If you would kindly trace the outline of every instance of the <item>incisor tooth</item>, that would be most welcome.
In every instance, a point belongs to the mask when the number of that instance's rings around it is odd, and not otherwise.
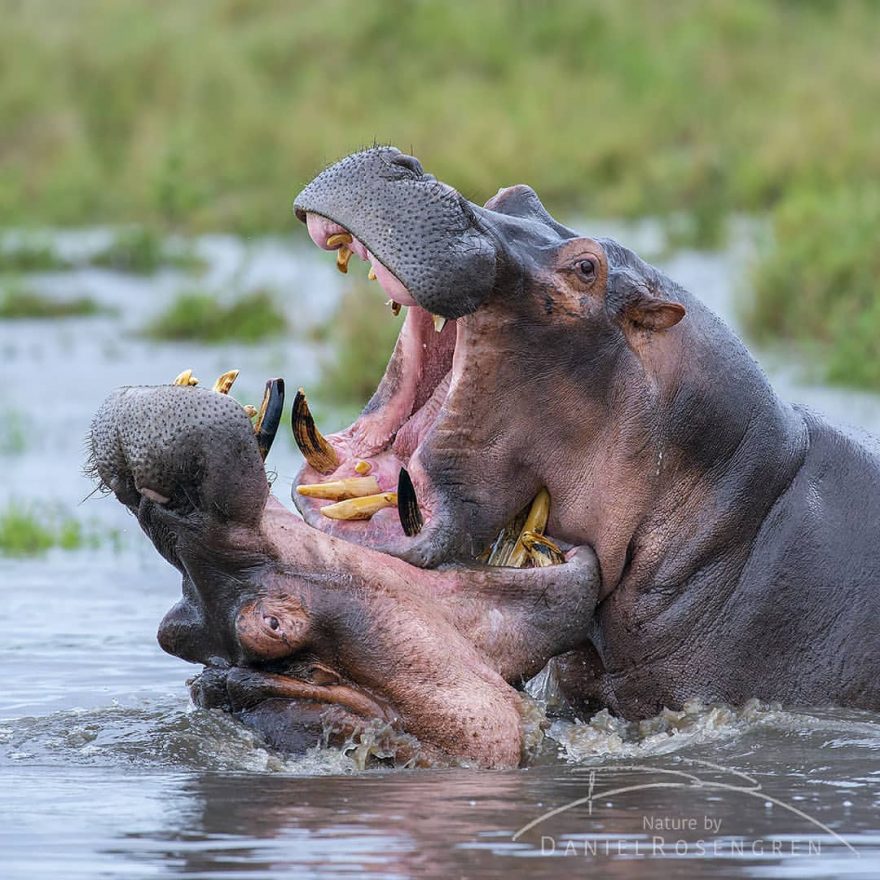
[[[355,468],[356,473],[363,475],[369,474],[372,469],[372,464],[366,461],[362,460],[356,463]]]
[[[508,565],[519,568],[524,566],[528,558],[528,552],[522,540],[523,533],[531,532],[537,535],[543,535],[549,517],[550,497],[546,488],[542,488],[535,496],[516,545],[511,553]]]
[[[386,492],[370,496],[353,498],[324,506],[321,510],[321,514],[329,518],[340,520],[367,520],[380,510],[397,505],[397,492]]]
[[[337,233],[327,237],[327,244],[330,248],[334,248],[338,245],[348,245],[353,241],[351,234],[347,233]]]
[[[376,477],[360,476],[320,483],[299,485],[296,490],[301,496],[337,501],[378,494],[380,490]]]
[[[377,276],[373,268],[371,267],[368,273],[368,280],[372,281],[376,281],[377,280]]]
[[[182,372],[175,378],[171,384],[183,386],[194,386],[199,384],[199,380],[192,375],[192,369],[187,369]]]
[[[432,317],[433,325],[436,332],[441,333],[444,327],[447,322],[446,318],[439,315],[433,314]]]
[[[241,371],[234,369],[221,374],[214,383],[212,391],[222,394],[228,394]]]
[[[396,316],[400,313],[401,305],[392,299],[389,299],[386,303],[387,306],[389,306],[393,315]]]
[[[342,274],[347,274],[348,270],[348,266],[352,253],[353,252],[343,245],[336,252],[336,262],[337,268]]]

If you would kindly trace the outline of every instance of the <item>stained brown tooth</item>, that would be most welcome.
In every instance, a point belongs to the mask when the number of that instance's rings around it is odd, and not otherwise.
[[[371,267],[368,273],[368,280],[372,281],[376,281],[377,280],[377,276],[373,268]]]
[[[398,504],[398,513],[401,525],[405,534],[409,537],[413,537],[421,531],[423,524],[423,519],[412,482],[408,472],[405,468],[401,468],[399,475],[397,492]]]
[[[379,494],[380,488],[375,477],[368,477],[361,476],[329,481],[321,483],[299,485],[296,490],[301,496],[337,501]]]
[[[396,316],[400,313],[401,305],[392,299],[389,299],[386,303],[390,308],[393,315]]]
[[[228,394],[240,373],[238,369],[233,369],[222,374],[218,377],[213,386],[212,390],[221,394]]]
[[[565,563],[565,556],[557,544],[549,538],[531,531],[523,531],[520,538],[527,552],[529,560],[534,567],[548,567]]]
[[[369,474],[372,469],[372,464],[366,461],[362,460],[356,463],[355,468],[356,473],[363,475]]]
[[[447,322],[446,318],[439,315],[433,314],[432,317],[433,325],[436,332],[438,333],[442,332],[443,329]]]
[[[254,428],[261,457],[265,460],[270,450],[279,426],[283,409],[285,389],[284,380],[280,378],[274,378],[267,381],[263,399],[254,424]]]
[[[292,418],[291,422],[293,435],[298,447],[310,466],[321,473],[328,474],[333,472],[339,465],[339,460],[335,450],[317,428],[311,415],[303,389],[300,388],[295,397],[292,410]]]
[[[528,553],[522,541],[522,532],[532,532],[538,535],[543,535],[549,517],[550,501],[549,492],[543,487],[534,498],[518,541],[511,554],[508,565],[519,568],[524,566],[528,558]]]
[[[386,492],[374,495],[349,499],[321,507],[321,514],[329,518],[340,520],[363,520],[370,519],[377,511],[397,505],[397,492]]]
[[[347,274],[348,270],[348,264],[352,255],[352,251],[343,245],[336,252],[336,262],[337,268],[342,274]]]
[[[332,235],[327,238],[327,244],[330,248],[334,248],[338,245],[347,245],[351,243],[353,239],[351,234],[342,232],[344,233],[337,233]]]
[[[199,384],[199,380],[192,375],[192,369],[187,369],[182,372],[175,378],[171,384],[183,386],[194,386]]]
[[[252,419],[256,416],[258,412],[257,408],[250,404],[245,404],[243,408],[247,416]]]

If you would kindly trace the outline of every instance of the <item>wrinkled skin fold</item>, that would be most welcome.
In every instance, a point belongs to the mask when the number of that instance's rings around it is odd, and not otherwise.
[[[518,766],[524,748],[520,700],[513,686],[540,670],[550,657],[581,645],[599,591],[595,555],[587,548],[573,548],[565,564],[543,569],[512,571],[473,565],[428,572],[312,529],[270,496],[262,458],[250,421],[234,399],[202,388],[173,386],[123,388],[111,395],[94,418],[90,439],[92,468],[98,479],[133,513],[155,547],[182,574],[182,598],[160,625],[159,642],[166,651],[207,667],[192,685],[198,704],[230,710],[280,749],[295,750],[316,744],[326,730],[338,741],[374,722],[418,739],[411,756],[432,763],[456,760],[487,767]]]
[[[348,477],[359,460],[369,462],[383,492],[395,486],[400,468],[406,468],[419,504],[422,527],[410,535],[390,509],[364,522],[337,522],[322,515],[323,500],[294,496],[309,525],[422,566],[475,558],[543,486],[552,499],[547,532],[558,539],[595,548],[601,576],[599,603],[589,626],[590,646],[565,659],[576,696],[634,719],[693,698],[738,704],[753,696],[793,704],[834,704],[880,709],[880,541],[880,454],[877,442],[836,429],[814,414],[780,400],[740,340],[695,296],[613,240],[584,236],[554,220],[528,186],[503,188],[483,206],[474,204],[393,147],[376,147],[347,157],[323,171],[296,197],[294,208],[318,248],[346,248],[367,262],[386,296],[407,308],[407,316],[384,378],[363,413],[350,428],[325,438],[335,452],[335,470],[318,472],[308,462],[296,483]]]

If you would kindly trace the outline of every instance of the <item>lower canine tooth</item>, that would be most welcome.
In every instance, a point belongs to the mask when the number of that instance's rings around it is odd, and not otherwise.
[[[447,322],[446,318],[439,315],[433,314],[432,319],[435,331],[439,334],[443,329]]]
[[[379,494],[380,490],[376,477],[365,477],[361,476],[330,481],[322,483],[303,485],[298,486],[296,492],[302,496],[337,501]]]
[[[198,385],[199,380],[192,375],[192,369],[187,369],[182,372],[175,378],[171,384],[183,386],[193,386]]]
[[[241,371],[234,369],[222,374],[218,377],[213,386],[212,390],[217,393],[228,394]]]
[[[522,533],[531,532],[537,535],[543,535],[549,517],[550,501],[549,493],[546,488],[542,488],[534,498],[518,541],[511,554],[508,565],[519,568],[523,567],[528,559],[528,552],[522,540]]]
[[[421,531],[423,524],[423,519],[412,482],[408,472],[405,468],[401,468],[398,481],[398,514],[403,531],[407,537],[413,537]]]
[[[336,451],[316,427],[302,388],[300,388],[294,400],[292,411],[292,419],[291,423],[293,435],[298,447],[310,466],[321,473],[328,474],[333,472],[340,465]]]
[[[275,378],[267,381],[263,399],[254,426],[258,447],[261,457],[265,460],[270,450],[278,429],[282,415],[284,400],[284,380],[280,378]]]
[[[386,492],[379,494],[340,501],[323,507],[320,512],[326,517],[339,520],[367,520],[380,510],[397,505],[397,492]]]

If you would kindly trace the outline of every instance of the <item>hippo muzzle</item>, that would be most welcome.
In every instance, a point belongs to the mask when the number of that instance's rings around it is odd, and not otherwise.
[[[124,387],[110,396],[95,417],[90,435],[91,469],[102,485],[127,506],[158,550],[182,574],[182,596],[158,629],[161,648],[206,668],[191,684],[196,703],[230,711],[280,749],[295,750],[327,738],[339,742],[372,725],[403,737],[402,760],[413,760],[413,736],[422,761],[461,760],[487,766],[518,765],[522,750],[520,700],[512,685],[537,672],[550,657],[582,642],[599,583],[594,556],[588,548],[572,549],[563,565],[512,571],[475,566],[426,571],[312,528],[271,496],[263,461],[267,448],[265,433],[255,432],[247,413],[232,397],[196,386]],[[269,410],[278,409],[278,382],[270,386]]]

